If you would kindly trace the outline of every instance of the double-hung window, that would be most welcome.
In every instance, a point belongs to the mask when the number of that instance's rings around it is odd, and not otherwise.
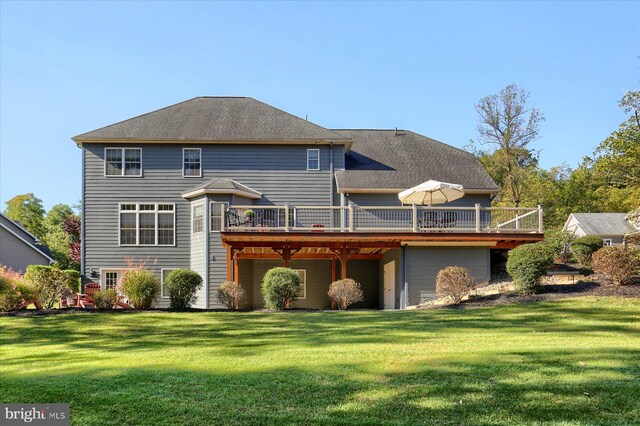
[[[320,170],[320,168],[319,149],[307,149],[307,170],[311,170],[315,171]]]
[[[203,232],[204,230],[204,203],[200,203],[192,206],[192,234]]]
[[[222,206],[224,206],[228,203],[216,202],[210,202],[210,231],[215,232],[220,231],[222,228],[224,217],[222,210]]]
[[[183,148],[183,177],[201,177],[201,148]]]
[[[175,239],[175,204],[149,203],[121,203],[119,211],[120,217],[120,245],[174,245]]]
[[[105,176],[127,176],[138,177],[142,176],[142,168],[141,166],[142,158],[141,148],[105,148]]]

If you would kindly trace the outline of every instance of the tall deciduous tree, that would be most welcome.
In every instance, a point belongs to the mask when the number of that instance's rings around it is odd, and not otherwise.
[[[529,93],[512,83],[496,94],[487,96],[481,99],[475,107],[479,117],[479,122],[477,127],[479,135],[478,142],[482,145],[489,146],[490,150],[475,150],[490,174],[502,188],[499,198],[502,203],[511,203],[517,206],[522,202],[525,183],[529,174],[537,164],[538,153],[529,148],[529,144],[539,137],[540,125],[544,120],[543,114],[538,110],[527,105]]]
[[[29,193],[16,196],[6,202],[7,207],[4,214],[11,219],[19,222],[33,235],[40,239],[44,237],[46,230],[44,224],[44,217],[45,211],[42,205],[42,201],[32,193]]]
[[[586,158],[584,164],[592,170],[594,179],[598,186],[598,193],[603,205],[603,209],[613,211],[627,211],[640,206],[640,91],[630,91],[625,94],[618,105],[631,116],[621,124],[618,129],[614,132],[597,147],[592,158]]]

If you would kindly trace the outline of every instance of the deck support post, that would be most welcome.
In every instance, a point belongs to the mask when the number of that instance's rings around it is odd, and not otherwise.
[[[354,208],[352,203],[349,203],[348,210],[348,220],[349,232],[354,232],[355,228],[354,223]]]
[[[285,203],[285,232],[289,232],[290,228],[289,217],[289,204],[287,203]]]
[[[233,251],[232,247],[227,245],[227,257],[226,261],[227,277],[227,281],[232,281],[232,256],[233,258],[232,251]]]
[[[538,205],[538,231],[540,234],[544,233],[543,218],[543,209],[541,205]]]
[[[333,257],[331,259],[331,268],[332,268],[331,272],[332,282],[338,281],[337,280],[337,270],[336,259],[337,258]]]
[[[235,282],[239,282],[239,263],[238,254],[236,251],[233,256],[233,281]]]

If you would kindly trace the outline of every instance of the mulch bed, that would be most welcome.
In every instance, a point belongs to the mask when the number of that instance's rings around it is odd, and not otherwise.
[[[591,296],[610,296],[634,298],[640,298],[640,279],[637,279],[633,282],[624,286],[618,287],[603,285],[596,281],[583,282],[579,282],[575,284],[548,284],[543,286],[541,292],[533,295],[523,295],[515,292],[511,292],[482,296],[475,296],[458,304],[443,305],[437,306],[427,306],[418,309],[463,309],[476,308],[500,305],[548,301],[572,297]]]

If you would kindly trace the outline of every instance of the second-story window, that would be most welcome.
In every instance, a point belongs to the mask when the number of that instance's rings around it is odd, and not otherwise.
[[[105,148],[105,176],[131,176],[138,177],[142,175],[141,160],[141,148]]]
[[[307,149],[307,170],[320,170],[320,168],[319,149]]]
[[[183,148],[183,177],[201,177],[201,148]]]

